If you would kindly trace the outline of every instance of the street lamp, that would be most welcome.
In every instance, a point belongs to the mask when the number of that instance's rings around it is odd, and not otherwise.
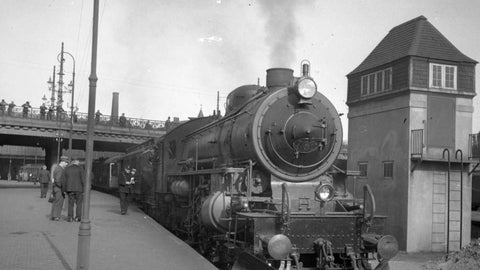
[[[68,53],[70,52],[63,51],[63,53],[68,55],[72,58],[73,64],[72,80],[69,84],[68,86],[71,87],[71,105],[70,110],[71,108],[70,121],[70,125],[69,144],[69,153],[71,156],[72,146],[72,142],[73,124],[74,120],[73,116],[74,106],[74,97],[75,77],[75,59],[72,54]]]
[[[56,137],[55,139],[57,142],[57,162],[60,163],[60,152],[61,147],[60,147],[63,140],[63,135],[59,129],[56,133]]]

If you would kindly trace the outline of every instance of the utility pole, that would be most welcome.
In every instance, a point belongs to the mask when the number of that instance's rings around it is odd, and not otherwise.
[[[52,93],[51,92],[51,97],[50,102],[51,100],[50,106],[54,106],[55,102],[55,74],[56,76],[55,67],[56,69],[55,65],[53,68],[53,80],[52,82],[52,77],[50,78],[49,79],[47,82],[50,86],[49,89]]]
[[[219,96],[219,91],[217,91],[217,109],[216,107],[217,111],[217,117],[220,118],[220,114],[219,103],[220,102],[219,99],[220,99]]]
[[[77,258],[77,270],[88,270],[89,268],[91,228],[89,217],[90,205],[90,189],[92,173],[93,146],[95,105],[96,93],[96,86],[98,78],[96,74],[97,56],[98,28],[99,0],[94,0],[93,15],[92,46],[91,73],[89,77],[89,98],[88,115],[87,130],[86,153],[86,179],[84,193],[84,200],[82,204],[83,209],[81,219],[81,223],[79,227],[78,249]]]
[[[73,64],[72,80],[68,85],[71,89],[71,97],[70,116],[70,123],[69,142],[69,146],[68,151],[69,149],[69,154],[71,154],[72,148],[72,140],[74,117],[74,108],[75,80],[75,59],[72,54],[66,51],[62,50],[62,58],[63,58],[63,54],[66,54],[72,58]],[[62,44],[62,48],[63,50],[63,42]]]
[[[63,74],[64,76],[63,69],[63,65],[64,59],[63,55],[64,51],[64,44],[63,41],[61,46],[60,63],[60,70],[58,74],[59,76],[58,86],[59,85],[58,93],[57,108],[62,107],[63,103]],[[60,112],[60,110],[57,111]],[[59,115],[56,116],[59,117]]]

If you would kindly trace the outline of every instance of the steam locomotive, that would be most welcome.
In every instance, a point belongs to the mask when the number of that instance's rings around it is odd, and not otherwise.
[[[398,244],[394,237],[383,234],[386,216],[375,215],[375,199],[368,186],[364,187],[363,199],[354,198],[347,190],[347,175],[335,166],[342,144],[342,127],[338,112],[328,99],[317,90],[317,84],[310,76],[309,63],[304,61],[301,66],[302,75],[296,78],[290,68],[267,69],[266,86],[246,85],[236,88],[227,96],[225,116],[215,115],[192,119],[171,130],[165,135],[137,146],[124,155],[107,161],[104,166],[118,170],[108,175],[115,176],[120,168],[129,165],[138,169],[140,181],[137,186],[138,200],[147,213],[222,269],[371,269],[371,261],[377,264],[376,269],[388,269],[388,261],[398,252]]]

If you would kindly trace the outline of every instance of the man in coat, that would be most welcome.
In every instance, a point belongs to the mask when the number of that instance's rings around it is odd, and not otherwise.
[[[46,195],[47,193],[50,180],[50,173],[47,169],[47,165],[43,165],[41,170],[39,172],[38,176],[40,184],[41,195],[40,198],[46,198]]]
[[[60,221],[61,213],[64,201],[64,195],[62,191],[62,180],[64,172],[64,168],[68,165],[69,158],[65,156],[61,156],[59,163],[56,167],[53,172],[53,178],[52,180],[53,184],[52,191],[54,195],[55,199],[52,204],[51,215],[51,219],[55,221]]]
[[[120,173],[118,180],[119,188],[118,187],[120,200],[121,214],[124,215],[127,213],[130,198],[133,191],[133,186],[135,183],[134,177],[132,175],[130,166],[124,166],[124,171]]]
[[[81,218],[82,205],[84,188],[85,184],[85,172],[84,168],[80,165],[80,161],[77,159],[72,159],[71,164],[65,168],[62,184],[62,191],[66,193],[68,197],[68,214],[67,221],[70,222],[74,221],[79,222]],[[73,212],[74,205],[76,205],[75,217],[74,219]]]

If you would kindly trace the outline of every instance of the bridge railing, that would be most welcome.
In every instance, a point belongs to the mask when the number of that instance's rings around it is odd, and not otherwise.
[[[45,121],[56,121],[70,123],[71,119],[71,115],[70,111],[56,112],[58,111],[48,111],[48,108],[43,114],[39,108],[31,108],[25,113],[22,106],[16,106],[9,111],[6,107],[4,111],[0,109],[0,117],[8,117],[21,118]],[[115,126],[121,128],[126,128],[160,130],[165,130],[165,121],[137,118],[132,118],[126,117],[126,121],[123,123],[119,123],[119,117],[113,118],[108,115],[100,115],[95,118],[95,124],[105,126]],[[73,114],[73,123],[87,124],[88,120],[88,113],[77,112]]]

